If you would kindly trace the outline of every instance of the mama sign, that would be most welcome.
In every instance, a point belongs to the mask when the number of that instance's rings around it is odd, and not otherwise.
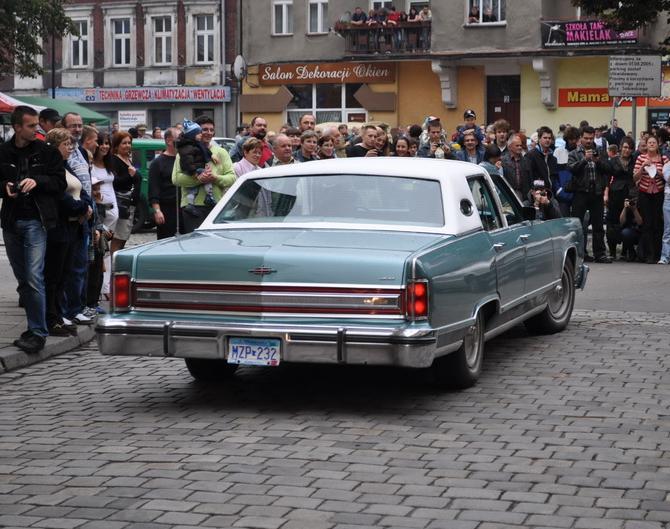
[[[309,64],[305,63],[287,64],[268,64],[260,65],[258,74],[259,84],[268,86],[273,85],[298,84],[333,83],[382,83],[395,81],[395,65],[391,63],[323,63]]]

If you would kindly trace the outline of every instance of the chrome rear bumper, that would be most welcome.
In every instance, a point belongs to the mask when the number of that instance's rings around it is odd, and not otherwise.
[[[586,264],[582,264],[579,269],[575,282],[576,288],[583,290],[585,286],[590,269]]]
[[[226,359],[227,341],[229,337],[252,337],[277,338],[281,340],[281,362],[387,365],[420,368],[430,366],[435,355],[437,342],[435,331],[429,328],[349,327],[298,325],[293,326],[268,324],[219,324],[207,322],[124,319],[108,317],[100,320],[96,326],[97,338],[100,350],[105,355],[117,355],[215,359]]]

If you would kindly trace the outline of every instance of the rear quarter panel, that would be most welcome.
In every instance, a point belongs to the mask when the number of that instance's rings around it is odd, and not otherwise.
[[[489,299],[497,299],[496,282],[495,257],[490,238],[486,232],[480,231],[463,236],[457,237],[416,255],[416,264],[415,277],[429,279],[429,289],[430,322],[432,327],[437,328],[464,321],[473,316],[477,306]]]
[[[565,217],[544,222],[553,240],[554,248],[553,273],[554,278],[559,278],[561,274],[564,258],[570,248],[575,248],[577,257],[576,268],[583,262],[584,252],[583,243],[584,239],[582,227],[580,220],[573,217]]]

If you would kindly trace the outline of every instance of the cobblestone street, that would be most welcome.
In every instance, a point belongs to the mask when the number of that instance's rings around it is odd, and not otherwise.
[[[475,529],[513,527],[639,529],[664,529],[670,524],[670,386],[667,333],[670,317],[660,314],[577,311],[567,332],[547,337],[531,337],[520,327],[488,344],[484,374],[477,386],[465,392],[441,392],[430,386],[426,372],[286,365],[274,370],[243,368],[228,386],[202,386],[193,382],[181,360],[102,357],[94,345],[0,377],[0,526],[93,529],[217,527],[303,529],[381,527]]]

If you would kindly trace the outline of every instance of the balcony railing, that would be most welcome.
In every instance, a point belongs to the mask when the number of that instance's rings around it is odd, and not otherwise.
[[[402,54],[425,53],[430,51],[431,39],[431,21],[409,22],[399,23],[395,26],[367,25],[359,26],[348,23],[338,23],[334,29],[345,39],[345,52],[352,55],[365,54]]]

